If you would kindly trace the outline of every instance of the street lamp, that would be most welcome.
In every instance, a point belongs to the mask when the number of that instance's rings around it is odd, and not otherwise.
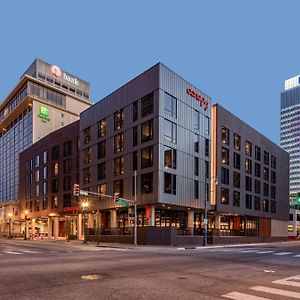
[[[11,239],[12,239],[12,215],[14,215],[10,212],[9,214],[8,212],[9,222],[9,234],[8,238]]]
[[[28,226],[27,221],[28,223],[27,218],[28,210],[25,210],[25,233],[24,240],[27,240],[28,238]]]
[[[86,211],[89,205],[90,204],[86,201],[85,200],[82,204],[83,211],[84,227],[84,237],[83,244],[87,244],[87,239],[86,232],[87,228],[86,224],[87,226],[86,221]]]

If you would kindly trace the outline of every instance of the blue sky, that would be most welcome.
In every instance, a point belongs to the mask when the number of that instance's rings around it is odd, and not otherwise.
[[[1,57],[0,96],[1,102],[17,82],[20,76],[34,59],[38,57],[56,65],[90,82],[93,100],[97,101],[157,62],[160,61],[212,97],[214,101],[219,103],[275,142],[279,142],[279,124],[280,94],[284,86],[284,80],[300,73],[300,59],[299,19],[300,1],[276,1],[272,0],[256,1],[224,0],[196,1],[158,0],[144,1],[138,0],[82,1],[76,0],[66,1],[19,1],[11,0],[0,3],[0,33]]]

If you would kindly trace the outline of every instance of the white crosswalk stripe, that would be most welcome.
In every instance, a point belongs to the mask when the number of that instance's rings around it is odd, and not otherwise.
[[[21,250],[26,253],[30,253],[35,254],[42,253],[42,252],[30,250]]]
[[[251,249],[249,250],[242,250],[239,252],[244,253],[254,253],[260,250],[255,249]]]
[[[273,253],[275,252],[270,250],[268,251],[261,251],[255,252],[258,254],[266,254]]]
[[[299,258],[300,258],[300,255],[295,255],[292,257]]]
[[[23,253],[12,251],[5,251],[5,253],[9,254],[20,255],[25,254]]]
[[[293,252],[276,252],[278,253],[274,253],[274,255],[282,256],[286,255],[293,254]]]
[[[225,298],[237,300],[270,300],[269,298],[261,297],[256,296],[242,293],[237,292],[233,292],[225,295],[222,295],[223,298]]]
[[[256,287],[251,287],[252,290],[263,292],[286,297],[300,299],[300,293],[291,291],[289,291],[281,289],[274,288],[263,286],[254,286]]]

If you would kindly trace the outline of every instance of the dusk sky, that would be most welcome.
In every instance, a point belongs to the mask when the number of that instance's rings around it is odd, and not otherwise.
[[[298,36],[300,1],[232,1],[178,1],[174,0],[128,1],[10,1],[1,2],[0,15],[1,58],[0,96],[1,102],[18,82],[19,78],[36,57],[58,66],[90,82],[92,100],[96,102],[154,64],[160,61],[204,92],[253,127],[275,142],[279,143],[279,123],[280,93],[284,87],[284,80],[300,73],[300,40]]]

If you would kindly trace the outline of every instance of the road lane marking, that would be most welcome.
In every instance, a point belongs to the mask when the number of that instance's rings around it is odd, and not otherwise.
[[[237,300],[271,300],[270,298],[260,297],[252,295],[237,292],[233,292],[225,295],[222,295],[223,298],[225,298]]]
[[[296,275],[296,276],[289,277],[282,279],[277,280],[272,282],[272,283],[284,285],[291,286],[300,287],[300,275]],[[294,281],[292,280],[297,280],[295,281]],[[298,281],[299,282],[295,282],[297,281]]]
[[[267,251],[260,251],[256,253],[258,254],[263,254],[274,253],[274,251],[269,250]]]
[[[8,254],[21,255],[25,253],[23,253],[13,251],[3,251]]]
[[[256,286],[254,287],[249,288],[256,291],[258,291],[263,292],[276,295],[289,297],[292,298],[300,299],[300,293],[296,292],[289,291],[281,289],[274,288],[263,286]]]
[[[254,249],[252,250],[243,250],[238,252],[245,253],[254,253],[260,250]]]
[[[294,252],[277,252],[279,253],[274,253],[274,255],[276,255],[280,256],[292,254]]]
[[[32,253],[34,254],[43,253],[41,252],[31,250],[21,250],[26,253]]]
[[[296,258],[300,257],[300,255],[295,255],[292,257],[296,257]]]

